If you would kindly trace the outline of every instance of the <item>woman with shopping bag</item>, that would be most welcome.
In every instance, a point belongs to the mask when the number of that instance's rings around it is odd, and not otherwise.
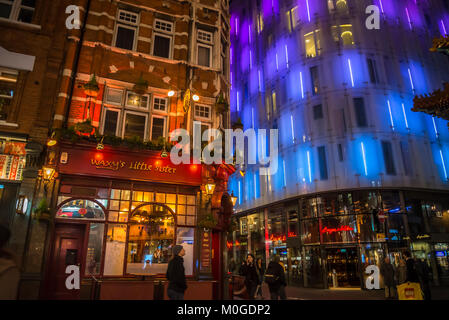
[[[406,266],[407,272],[406,283],[397,286],[398,296],[399,300],[423,300],[423,295],[421,287],[419,281],[418,273],[416,269],[416,265],[414,260],[411,256],[410,251],[404,252],[404,256],[406,260]]]

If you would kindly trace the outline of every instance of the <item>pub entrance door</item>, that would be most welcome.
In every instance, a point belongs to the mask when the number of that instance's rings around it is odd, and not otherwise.
[[[87,224],[57,223],[55,227],[54,236],[46,277],[44,298],[49,299],[59,299],[64,300],[79,299],[80,290],[75,289],[69,290],[66,286],[66,280],[69,275],[65,273],[67,266],[72,265],[80,266],[80,278],[83,270],[83,257],[85,232]]]

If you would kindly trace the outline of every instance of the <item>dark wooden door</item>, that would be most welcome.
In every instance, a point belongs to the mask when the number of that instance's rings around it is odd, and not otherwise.
[[[84,247],[84,238],[86,226],[85,224],[56,224],[55,231],[54,241],[47,274],[47,287],[45,296],[49,299],[79,299],[80,290],[74,289],[69,290],[66,286],[66,280],[69,275],[65,273],[67,265],[77,265],[80,269],[80,283],[81,281],[81,274],[83,269],[84,255],[83,251]]]

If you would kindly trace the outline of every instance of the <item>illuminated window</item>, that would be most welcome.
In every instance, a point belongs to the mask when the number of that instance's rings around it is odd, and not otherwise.
[[[320,41],[319,30],[314,30],[316,31],[304,35],[305,45],[305,50],[306,56],[307,58],[311,58],[315,57],[320,54]]]
[[[335,10],[339,13],[348,13],[348,5],[346,0],[328,0],[328,8],[330,13],[331,13]]]
[[[18,76],[18,72],[14,70],[0,69],[0,120],[4,120],[6,119],[11,107],[14,95],[14,92],[16,89],[17,80]]]
[[[287,14],[287,20],[289,31],[290,32],[292,32],[296,27],[299,22],[299,20],[298,9],[296,5],[295,7],[288,11],[287,10],[286,16]]]
[[[318,95],[320,91],[320,83],[319,79],[318,66],[314,66],[310,68],[311,81],[312,85],[312,94],[314,95]]]
[[[335,42],[336,42],[340,44],[341,43],[345,46],[349,46],[354,45],[352,26],[352,25],[347,24],[349,25],[332,26],[332,34]]]
[[[257,31],[259,35],[263,30],[264,24],[263,20],[263,16],[259,13],[257,17]]]
[[[273,109],[273,113],[276,113],[276,93],[274,90],[272,93],[272,101]]]

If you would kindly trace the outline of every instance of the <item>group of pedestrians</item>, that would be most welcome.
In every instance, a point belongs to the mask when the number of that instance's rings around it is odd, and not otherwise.
[[[396,287],[407,282],[414,283],[419,283],[422,291],[423,291],[425,300],[431,300],[431,292],[430,287],[431,275],[430,277],[431,271],[428,265],[422,260],[416,260],[412,258],[410,252],[406,251],[403,255],[405,259],[400,259],[397,269],[392,265],[389,256],[385,257],[384,261],[379,269],[384,281],[386,299],[395,299],[397,295]]]
[[[248,254],[246,260],[242,262],[238,273],[246,278],[244,282],[248,295],[251,300],[258,298],[263,299],[263,293],[262,288],[264,280],[268,285],[271,299],[276,300],[280,299],[285,301],[286,297],[285,287],[286,287],[285,271],[280,261],[279,256],[275,256],[268,266],[266,270],[264,271],[262,260],[260,258],[256,260],[252,254]]]

